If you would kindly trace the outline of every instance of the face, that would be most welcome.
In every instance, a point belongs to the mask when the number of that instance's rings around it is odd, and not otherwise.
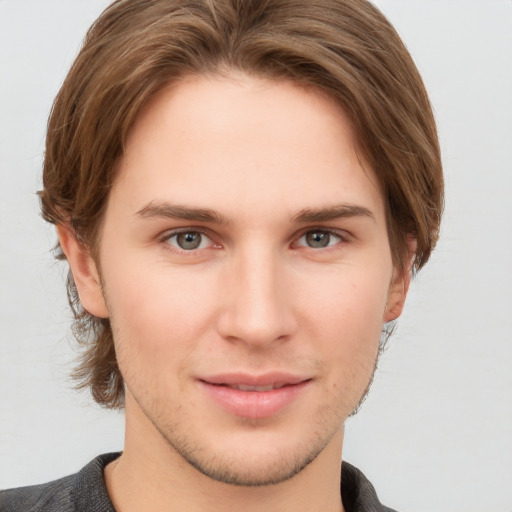
[[[90,273],[73,268],[84,308],[96,315],[110,317],[120,369],[127,385],[127,432],[143,432],[147,439],[163,438],[170,452],[216,480],[251,486],[283,481],[330,451],[340,451],[344,421],[361,399],[372,377],[383,322],[394,319],[400,313],[407,282],[393,268],[385,221],[384,203],[373,173],[356,150],[351,127],[342,110],[331,99],[291,83],[239,76],[231,78],[191,78],[163,91],[142,111],[129,136],[125,153],[109,199],[100,238],[99,265],[90,264]],[[72,267],[80,265],[68,254]]]

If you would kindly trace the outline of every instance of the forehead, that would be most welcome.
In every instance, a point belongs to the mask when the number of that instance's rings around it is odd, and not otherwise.
[[[382,209],[382,202],[374,174],[358,152],[352,126],[340,106],[327,95],[289,81],[277,81],[241,75],[230,77],[189,77],[164,89],[151,100],[139,115],[128,136],[126,147],[112,195],[124,197],[135,209],[150,201],[168,201],[224,210],[227,215],[236,215],[243,209],[272,207],[276,204],[282,205],[292,213],[305,207],[315,208],[344,201],[358,201],[362,206]]]

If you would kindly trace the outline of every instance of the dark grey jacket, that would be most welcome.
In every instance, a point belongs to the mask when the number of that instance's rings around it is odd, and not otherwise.
[[[103,472],[106,465],[119,456],[118,452],[99,456],[77,473],[49,483],[32,486],[0,491],[0,512],[115,512],[106,490],[104,481]],[[342,499],[346,512],[396,512],[380,504],[373,486],[358,469],[343,461],[342,469],[341,490]]]

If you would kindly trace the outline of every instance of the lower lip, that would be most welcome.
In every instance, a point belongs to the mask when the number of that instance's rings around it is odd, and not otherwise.
[[[297,399],[301,393],[303,393],[311,381],[308,380],[294,385],[287,385],[281,388],[275,389],[268,391],[244,391],[231,388],[227,386],[211,384],[204,381],[199,381],[203,388],[215,402],[219,404],[227,411],[237,416],[254,419],[266,418],[276,414],[281,411]]]

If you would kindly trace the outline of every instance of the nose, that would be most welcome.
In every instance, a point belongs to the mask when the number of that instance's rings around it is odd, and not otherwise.
[[[294,293],[287,285],[283,264],[272,251],[250,250],[245,253],[233,258],[222,287],[226,291],[223,295],[222,305],[218,322],[218,331],[221,336],[233,342],[242,342],[255,348],[262,347],[275,342],[282,342],[287,340],[295,333],[297,325],[293,307]]]

